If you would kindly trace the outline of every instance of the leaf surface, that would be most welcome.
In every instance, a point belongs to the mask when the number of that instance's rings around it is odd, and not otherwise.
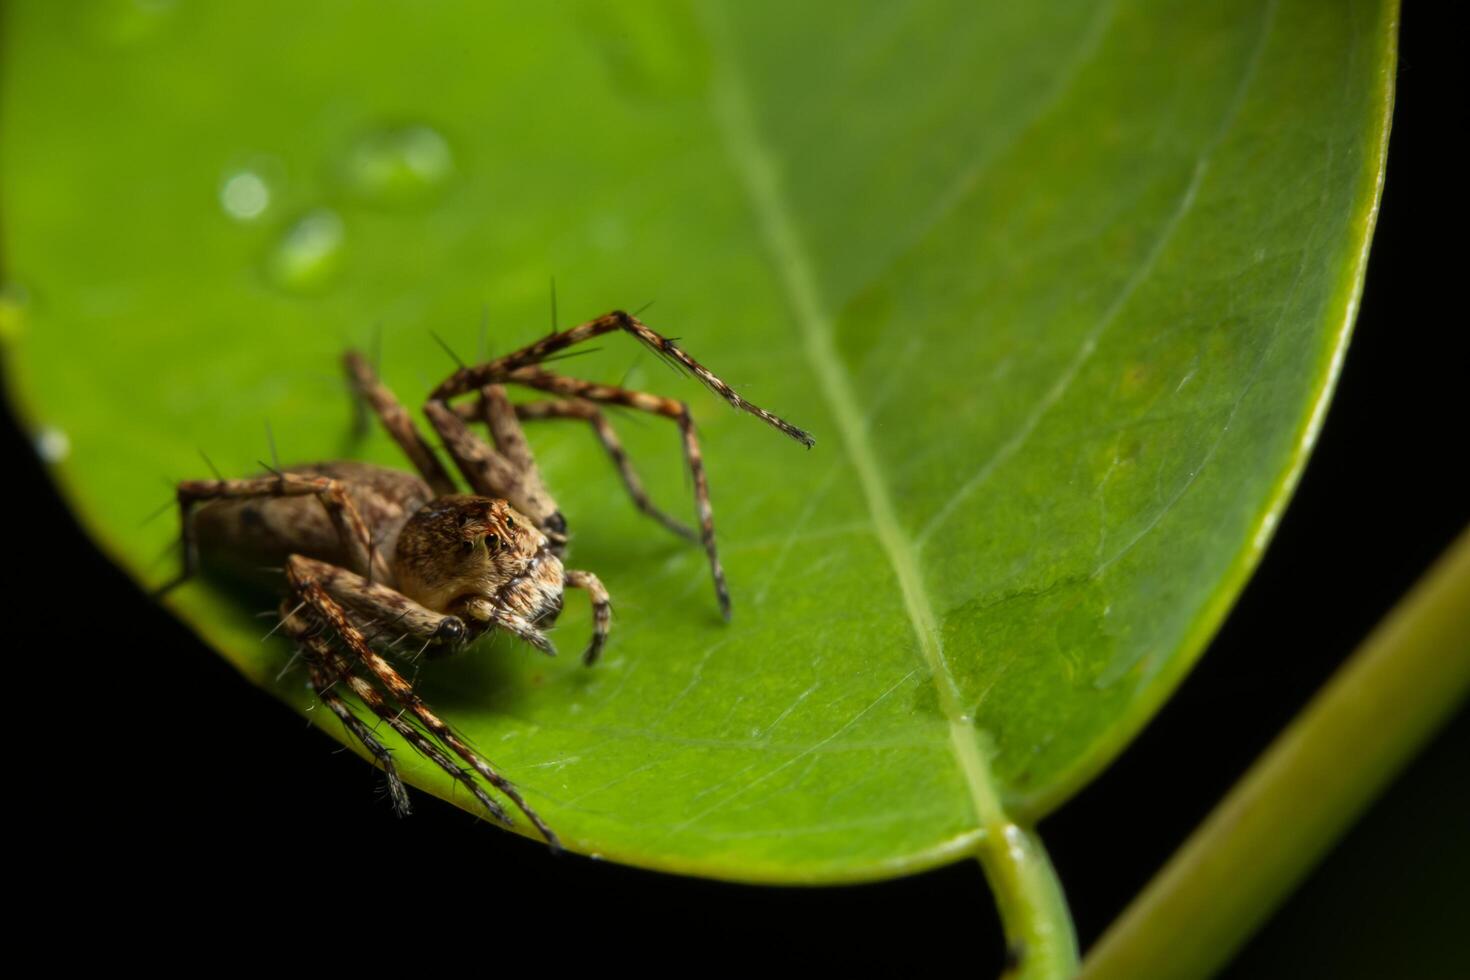
[[[752,399],[818,435],[808,453],[613,337],[565,371],[689,399],[701,431],[736,619],[720,622],[702,554],[635,513],[589,431],[546,422],[530,434],[575,535],[570,565],[597,571],[616,598],[615,639],[594,670],[498,640],[421,671],[424,694],[508,773],[573,847],[630,863],[742,880],[821,881],[892,876],[972,851],[987,805],[1029,822],[1054,809],[1122,749],[1194,661],[1264,548],[1316,433],[1354,313],[1383,168],[1397,9],[1389,2],[926,4],[777,3],[621,5],[349,4],[71,5],[32,1],[6,5],[0,104],[0,190],[6,287],[0,312],[12,390],[80,515],[112,556],[148,585],[170,576],[170,517],[139,526],[168,496],[164,481],[207,474],[197,450],[234,475],[257,471],[268,419],[285,462],[349,456],[399,464],[385,436],[354,442],[337,355],[382,331],[383,376],[410,407],[453,367],[427,331],[472,358],[482,307],[498,353],[546,332],[548,278],[557,280],[562,324],[657,300],[645,317]],[[199,581],[169,602],[246,676],[305,708],[303,683],[253,614],[269,604]],[[657,501],[677,514],[692,511],[674,429],[661,419],[613,418]],[[402,750],[410,780],[469,807],[434,770]],[[572,651],[591,619],[573,593],[556,637]]]

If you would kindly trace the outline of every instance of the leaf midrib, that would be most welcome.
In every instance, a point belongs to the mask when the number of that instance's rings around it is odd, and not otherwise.
[[[745,83],[738,70],[722,14],[711,0],[699,5],[716,64],[712,86],[715,118],[732,165],[742,182],[801,333],[804,351],[839,430],[843,446],[858,475],[874,531],[891,564],[948,727],[952,753],[964,781],[979,826],[986,836],[998,840],[1010,820],[1002,807],[992,771],[978,743],[972,718],[964,712],[961,693],[947,662],[930,598],[924,586],[916,542],[903,530],[866,431],[865,418],[834,344],[830,316],[825,312],[812,264],[784,199],[771,158],[752,116]]]
[[[979,828],[986,838],[1000,840],[1012,821],[1003,807],[994,775],[977,738],[977,729],[946,659],[932,604],[923,582],[919,552],[927,533],[948,514],[948,505],[916,539],[904,533],[866,432],[865,416],[841,362],[811,262],[782,193],[772,158],[756,125],[722,14],[714,0],[704,0],[700,7],[716,65],[713,82],[714,112],[732,165],[742,181],[803,340],[803,348],[839,430],[843,445],[858,475],[874,531],[891,564],[948,726],[952,753],[966,786]],[[1148,256],[1090,334],[1077,359],[1064,373],[1055,393],[1058,397],[1095,348],[1100,335],[1155,266],[1164,249],[1194,203],[1211,159],[1239,114],[1258,68],[1275,18],[1278,0],[1264,3],[1260,31],[1240,79],[1216,130],[1202,147],[1183,194],[1156,237]],[[951,506],[974,487],[966,487],[954,496]],[[1043,415],[1055,400],[1049,394]]]

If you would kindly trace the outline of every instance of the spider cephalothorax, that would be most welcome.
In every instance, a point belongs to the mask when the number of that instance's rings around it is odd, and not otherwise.
[[[498,610],[506,610],[543,629],[553,624],[561,609],[565,570],[546,536],[503,500],[465,494],[436,498],[412,515],[399,534],[393,568],[400,592],[427,607],[456,615],[471,625],[472,634],[494,625]]]
[[[508,631],[548,654],[555,651],[545,632],[561,612],[565,588],[584,589],[593,604],[593,634],[583,658],[593,664],[607,640],[611,606],[607,591],[592,572],[564,568],[567,523],[541,478],[521,428],[522,421],[569,419],[587,422],[608,452],[636,506],[676,533],[704,545],[721,611],[729,617],[730,599],[716,548],[708,485],[690,411],[681,401],[557,375],[540,366],[561,350],[601,334],[623,330],[728,401],[809,447],[812,436],[745,400],[688,354],[628,314],[615,311],[478,366],[463,366],[432,392],[424,411],[472,493],[461,493],[410,417],[361,356],[350,351],[344,360],[351,384],[416,467],[417,476],[363,463],[331,462],[284,468],[256,478],[187,481],[178,485],[187,579],[196,565],[196,547],[243,565],[269,560],[283,567],[290,595],[283,603],[281,629],[298,644],[316,694],[385,770],[394,803],[405,812],[409,801],[389,752],[339,692],[344,687],[402,738],[464,786],[499,820],[511,822],[476,776],[510,799],[551,844],[557,837],[504,778],[430,709],[383,654],[410,638],[424,651],[453,649],[491,629]],[[665,514],[650,502],[599,405],[615,405],[668,418],[677,425],[694,487],[698,532]],[[504,385],[517,385],[557,397],[517,405],[508,401]],[[475,423],[488,428],[493,445],[473,432]]]

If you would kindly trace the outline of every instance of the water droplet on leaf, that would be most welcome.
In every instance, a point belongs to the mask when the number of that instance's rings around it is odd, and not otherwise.
[[[352,194],[361,199],[381,206],[398,206],[422,202],[434,198],[453,175],[455,170],[453,152],[446,138],[433,128],[421,124],[378,130],[363,137],[351,148],[344,162],[344,178]]]
[[[225,213],[235,220],[243,222],[253,221],[264,213],[270,205],[272,198],[270,185],[262,175],[254,170],[245,169],[228,173],[220,186],[219,201]]]
[[[340,264],[345,238],[345,227],[341,218],[333,211],[323,208],[309,212],[287,229],[268,257],[267,270],[270,277],[278,286],[293,292],[307,292],[315,290],[329,282]]]
[[[55,464],[64,460],[70,455],[71,449],[70,439],[64,431],[54,427],[44,427],[37,432],[34,437],[34,446],[39,457],[46,463]]]

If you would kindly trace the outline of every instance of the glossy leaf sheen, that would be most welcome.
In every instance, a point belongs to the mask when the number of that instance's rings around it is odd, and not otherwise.
[[[748,880],[833,880],[896,875],[973,849],[986,798],[1023,823],[1047,813],[1100,769],[1155,710],[1202,648],[1264,546],[1315,432],[1352,317],[1376,198],[1390,95],[1393,8],[1380,2],[1180,3],[555,5],[267,3],[143,7],[33,2],[6,5],[0,118],[8,364],[28,420],[70,441],[56,474],[103,546],[146,584],[170,575],[171,517],[138,526],[167,496],[163,480],[206,474],[198,448],[231,473],[256,471],[269,419],[286,462],[344,456],[398,462],[385,436],[353,444],[337,353],[383,329],[384,377],[411,406],[451,367],[426,330],[473,357],[482,305],[498,352],[547,330],[547,278],[557,277],[562,323],[657,300],[645,317],[760,403],[818,434],[808,453],[614,338],[564,370],[687,397],[700,424],[736,610],[732,625],[719,621],[702,554],[634,513],[588,431],[545,422],[531,436],[575,533],[572,565],[598,571],[616,598],[615,636],[604,663],[591,670],[499,640],[421,671],[425,695],[511,775],[573,847],[631,863]],[[269,603],[196,582],[170,604],[247,676],[305,707],[300,674],[274,681],[289,652],[252,615]],[[676,434],[662,419],[614,418],[660,503],[690,513]],[[590,618],[575,593],[555,637],[566,652],[578,649]],[[447,782],[404,749],[410,779],[442,795]]]

